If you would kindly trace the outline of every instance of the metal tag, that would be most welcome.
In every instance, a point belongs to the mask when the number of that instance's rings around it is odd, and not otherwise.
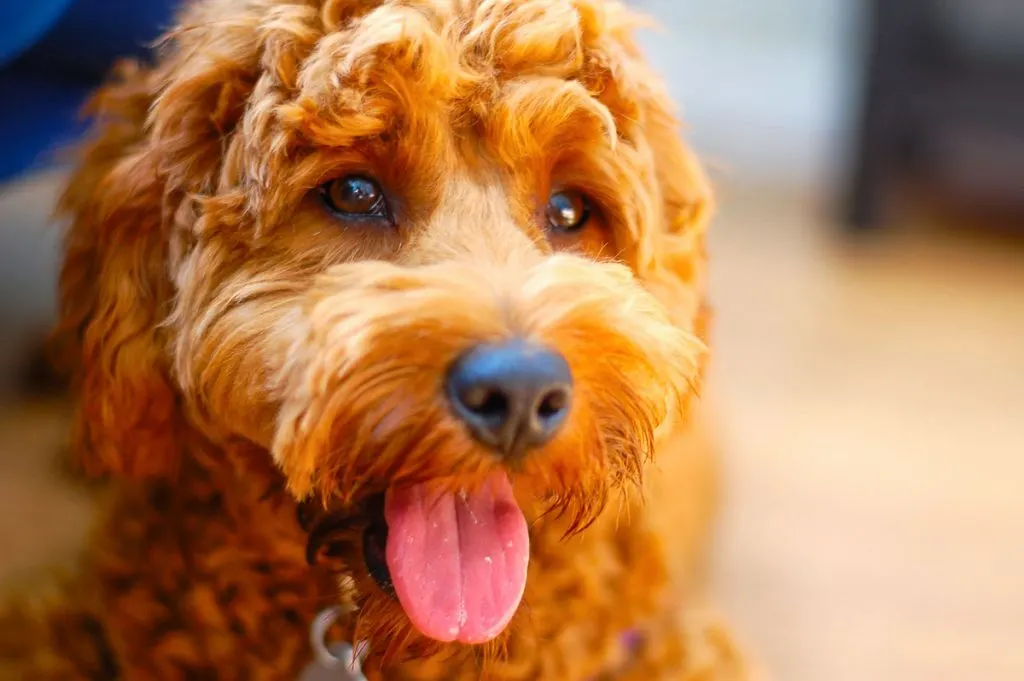
[[[352,646],[346,643],[337,643],[326,647],[325,651],[331,655],[332,661],[323,660],[318,654],[316,660],[309,664],[300,675],[299,681],[366,681],[366,677],[362,674],[359,663],[354,654]]]
[[[341,607],[334,607],[322,611],[315,619],[310,629],[310,641],[315,660],[309,664],[299,677],[299,681],[367,681],[361,670],[361,664],[353,646],[347,642],[326,643],[325,636],[330,628],[345,612]]]

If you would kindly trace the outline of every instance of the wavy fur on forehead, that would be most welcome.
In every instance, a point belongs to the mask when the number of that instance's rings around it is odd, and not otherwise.
[[[444,116],[449,129],[470,128],[481,138],[499,141],[491,149],[509,164],[549,163],[543,152],[571,142],[565,134],[597,140],[613,182],[589,190],[633,197],[618,218],[629,238],[622,254],[649,290],[668,303],[676,325],[703,335],[704,229],[710,209],[709,188],[697,163],[678,138],[677,124],[659,81],[646,67],[629,35],[640,19],[617,3],[588,0],[370,1],[211,0],[193,5],[165,41],[156,67],[124,65],[114,81],[94,98],[90,111],[101,123],[64,198],[63,208],[73,219],[60,286],[62,355],[78,358],[77,379],[82,396],[76,441],[87,469],[139,477],[164,474],[174,467],[182,408],[202,411],[203,404],[179,405],[173,377],[189,370],[173,363],[167,322],[176,315],[175,281],[181,281],[183,257],[206,229],[251,246],[304,193],[331,175],[340,147],[401,135],[414,136],[417,152],[440,160],[449,154],[433,116]],[[423,196],[441,189],[421,176],[415,189]],[[208,287],[230,273],[209,272],[205,277]],[[399,176],[403,158],[393,158]]]

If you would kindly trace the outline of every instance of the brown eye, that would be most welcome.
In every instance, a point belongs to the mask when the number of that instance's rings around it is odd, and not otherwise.
[[[551,195],[546,208],[546,216],[550,230],[561,232],[572,232],[578,230],[584,226],[590,216],[591,211],[589,202],[585,195],[577,191],[571,190],[566,190]]]
[[[323,200],[329,209],[343,217],[354,218],[389,218],[387,207],[383,192],[378,183],[371,179],[363,176],[351,175],[328,182],[321,186],[321,193]]]

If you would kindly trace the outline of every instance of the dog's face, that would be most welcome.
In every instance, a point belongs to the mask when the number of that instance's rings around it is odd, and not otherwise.
[[[347,579],[358,588],[370,636],[410,624],[428,640],[482,643],[500,634],[518,607],[528,570],[530,528],[549,521],[566,533],[586,528],[613,491],[638,482],[659,430],[678,415],[696,379],[701,348],[694,325],[702,293],[704,179],[678,140],[663,98],[627,37],[628,17],[620,5],[589,0],[410,1],[207,0],[190,11],[155,69],[132,74],[98,98],[106,124],[69,191],[67,204],[75,216],[62,283],[64,323],[81,344],[82,453],[94,466],[128,475],[162,474],[175,465],[183,423],[216,442],[242,438],[268,451],[303,509],[313,559],[321,548],[342,558]]]

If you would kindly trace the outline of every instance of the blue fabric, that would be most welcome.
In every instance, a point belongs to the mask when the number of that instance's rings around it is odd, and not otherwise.
[[[75,141],[84,130],[85,124],[78,115],[78,111],[91,89],[89,85],[52,81],[9,71],[0,71],[0,90],[3,94],[3,104],[0,108],[0,183],[26,171],[47,166],[57,161],[60,148]]]
[[[72,0],[0,0],[0,68],[5,66],[27,49],[36,43],[56,23]]]
[[[116,59],[127,56],[144,56],[152,44],[171,24],[177,2],[173,0],[73,0],[59,21],[24,54],[20,62],[33,70],[61,74],[68,77],[101,79]],[[36,0],[22,0],[29,3]]]
[[[56,159],[55,150],[77,138],[85,128],[77,113],[88,94],[101,83],[116,59],[126,56],[144,57],[152,44],[171,23],[178,0],[0,0],[0,183],[32,168],[48,165]]]

